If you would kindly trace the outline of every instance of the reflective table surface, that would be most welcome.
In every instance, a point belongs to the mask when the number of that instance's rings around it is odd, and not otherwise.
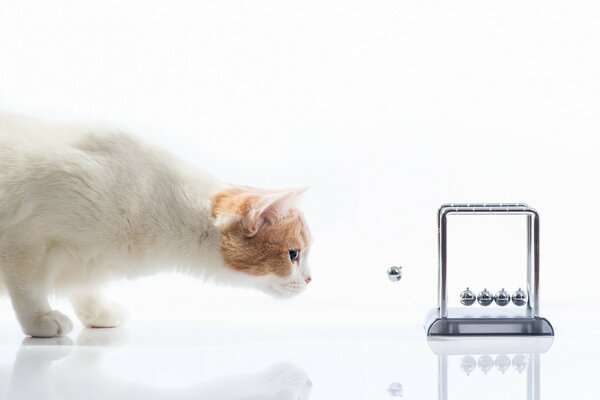
[[[596,381],[600,368],[596,362],[600,357],[600,331],[562,331],[553,339],[504,339],[427,341],[422,327],[359,325],[279,326],[272,325],[185,323],[133,323],[122,329],[82,329],[67,337],[52,339],[24,338],[16,326],[9,324],[0,325],[0,399],[210,399],[231,400],[370,399],[459,399],[463,398],[508,399],[531,399],[600,398],[600,390]]]

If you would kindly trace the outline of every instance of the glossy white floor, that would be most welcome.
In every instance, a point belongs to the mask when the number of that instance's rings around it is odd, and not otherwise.
[[[432,343],[427,341],[421,327],[343,325],[288,327],[243,324],[169,323],[134,323],[123,329],[80,330],[69,337],[54,339],[38,339],[24,338],[15,324],[3,323],[0,335],[0,391],[2,399],[187,399],[313,399],[457,399],[461,398],[510,399],[532,399],[597,398],[600,394],[596,381],[600,356],[600,330],[580,331],[565,329],[553,340],[468,340]]]

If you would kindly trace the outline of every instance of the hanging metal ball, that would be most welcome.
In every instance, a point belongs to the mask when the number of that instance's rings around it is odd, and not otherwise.
[[[522,306],[526,304],[528,296],[527,296],[526,292],[519,288],[512,296],[512,302],[517,306]]]
[[[511,365],[511,361],[509,357],[507,355],[501,354],[496,357],[494,363],[495,367],[503,374],[509,369]]]
[[[500,291],[495,294],[494,299],[495,303],[499,306],[505,306],[509,304],[511,300],[511,296],[503,287]]]
[[[388,279],[393,282],[398,282],[402,277],[402,267],[395,266],[391,266],[387,271]]]
[[[480,305],[485,306],[489,306],[493,301],[493,296],[491,292],[486,289],[485,289],[479,293],[477,297],[477,300]]]
[[[524,371],[525,371],[528,365],[528,361],[527,356],[526,356],[522,354],[518,354],[513,357],[512,361],[512,365],[515,370],[520,374]]]
[[[460,295],[460,301],[462,305],[468,306],[473,305],[477,298],[474,292],[467,287]]]
[[[494,365],[494,361],[491,356],[487,355],[483,355],[479,357],[477,364],[479,369],[486,374],[492,369]]]
[[[474,357],[468,355],[463,357],[462,357],[460,361],[460,366],[461,370],[467,374],[468,377],[476,368],[477,367],[477,363]]]

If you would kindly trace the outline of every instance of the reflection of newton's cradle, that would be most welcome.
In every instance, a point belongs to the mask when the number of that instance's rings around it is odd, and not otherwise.
[[[539,281],[540,274],[539,261],[539,216],[535,209],[521,203],[496,204],[446,204],[441,206],[438,213],[438,307],[429,312],[425,327],[428,336],[502,336],[509,335],[554,336],[554,331],[549,321],[540,316]],[[485,309],[494,302],[502,308],[507,305],[510,298],[508,293],[503,289],[495,295],[485,289],[477,295],[467,288],[461,295],[461,303],[466,306],[474,304],[476,299],[483,308],[469,309],[448,307],[447,277],[447,219],[452,214],[459,215],[525,215],[527,225],[527,286],[526,291],[519,289],[511,299],[516,306],[525,306],[523,310],[515,309],[511,310]]]
[[[541,380],[540,355],[548,351],[553,343],[553,337],[500,337],[496,338],[488,337],[454,338],[447,339],[435,338],[428,338],[428,345],[438,357],[438,400],[448,400],[448,357],[460,356],[460,369],[468,376],[477,373],[490,374],[497,371],[503,375],[515,372],[519,375],[525,375],[526,382],[527,400],[540,400]],[[388,394],[392,397],[402,397],[404,392],[401,384],[393,381],[388,387]],[[497,354],[493,358],[492,354]]]
[[[522,354],[517,354],[511,359],[507,354],[500,354],[493,358],[489,355],[480,355],[477,361],[472,355],[463,356],[460,361],[460,369],[468,376],[475,372],[477,368],[486,375],[492,370],[492,366],[497,370],[504,374],[509,370],[511,366],[520,374],[522,373],[527,366],[528,362],[528,357]]]
[[[527,384],[527,400],[540,400],[541,377],[540,370],[540,354],[545,353],[552,346],[553,337],[541,337],[523,336],[519,337],[480,337],[445,339],[431,338],[428,341],[430,347],[438,357],[438,400],[448,400],[448,359],[452,356],[460,356],[460,370],[469,376],[479,372],[487,375],[497,371],[503,375],[507,374],[513,370],[520,375],[524,373]]]

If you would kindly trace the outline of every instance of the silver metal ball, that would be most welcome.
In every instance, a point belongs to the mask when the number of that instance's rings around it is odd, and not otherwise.
[[[472,305],[476,301],[477,297],[474,292],[467,287],[460,295],[460,301],[462,305],[468,306]]]
[[[494,361],[491,356],[487,355],[484,355],[480,356],[477,363],[480,370],[486,374],[492,369],[494,365]]]
[[[494,295],[494,299],[495,303],[499,306],[505,306],[510,303],[511,299],[511,295],[503,288],[501,290]]]
[[[498,369],[503,375],[509,369],[511,365],[511,361],[509,357],[507,355],[501,354],[495,358],[494,364],[497,370]]]
[[[403,396],[403,388],[401,384],[397,382],[392,382],[388,387],[388,394],[393,397],[399,397]]]
[[[477,367],[477,363],[473,356],[468,355],[463,357],[462,357],[460,361],[460,366],[461,370],[467,374],[468,377],[476,368]]]
[[[387,271],[388,279],[393,282],[398,282],[402,277],[402,267],[395,266],[391,266]]]
[[[480,305],[485,306],[489,306],[493,301],[493,295],[486,289],[485,289],[479,293],[477,297],[477,300]]]
[[[522,306],[526,304],[527,302],[527,297],[528,299],[527,293],[520,288],[512,294],[512,302],[517,306]]]

